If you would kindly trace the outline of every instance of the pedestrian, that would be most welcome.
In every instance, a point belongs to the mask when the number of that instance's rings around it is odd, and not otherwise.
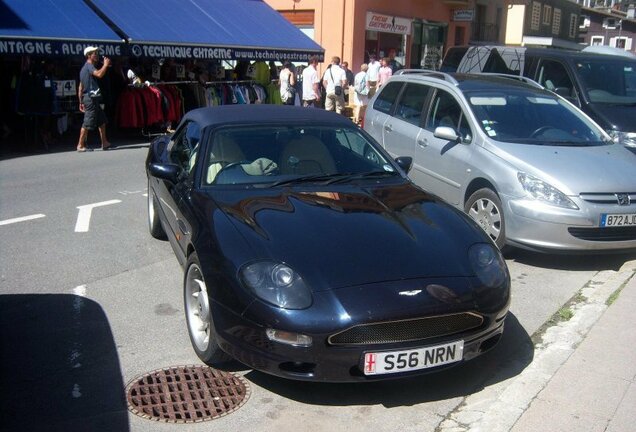
[[[103,63],[100,69],[97,69],[96,65],[99,61],[99,48],[95,46],[90,46],[84,49],[84,54],[86,58],[86,62],[80,72],[80,80],[78,92],[80,111],[84,113],[84,118],[80,133],[79,140],[77,147],[77,152],[85,152],[90,149],[86,148],[86,143],[89,131],[98,129],[103,150],[109,149],[111,145],[108,141],[106,135],[106,116],[101,106],[102,95],[98,80],[104,77],[112,61],[107,57],[103,57]]]
[[[348,68],[348,62],[344,61],[343,60],[342,64],[342,68],[345,72],[347,80],[347,87],[345,90],[345,101],[348,105],[349,101],[349,88],[353,86],[354,82],[354,75],[352,71]]]
[[[368,64],[362,64],[360,72],[355,75],[353,87],[354,91],[353,101],[354,103],[354,122],[357,124],[361,124],[363,118],[366,110],[366,106],[368,102],[368,96],[369,88],[367,76]]]
[[[376,91],[379,78],[379,70],[381,66],[375,54],[371,54],[369,57],[370,61],[369,60],[368,66],[367,77],[369,85],[369,92],[368,97],[370,98],[374,95]]]
[[[296,97],[296,91],[295,87],[296,83],[296,79],[292,63],[286,60],[279,74],[279,78],[280,92],[282,103],[288,105],[294,105]]]
[[[331,66],[325,73],[323,77],[323,84],[326,90],[325,106],[325,110],[333,112],[335,108],[336,113],[341,114],[344,106],[344,90],[347,85],[347,80],[345,72],[340,66],[340,58],[337,56],[332,57]]]
[[[320,89],[319,87],[320,81],[316,67],[318,63],[318,56],[312,55],[309,59],[309,64],[303,71],[302,75],[303,81],[302,86],[303,96],[303,107],[316,107],[320,102]]]
[[[378,88],[387,83],[389,79],[392,75],[392,70],[389,65],[389,59],[388,57],[384,57],[381,61],[381,68],[379,69],[379,73]]]

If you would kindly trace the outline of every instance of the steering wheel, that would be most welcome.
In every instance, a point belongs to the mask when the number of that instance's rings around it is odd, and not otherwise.
[[[239,161],[232,162],[222,161],[218,161],[215,163],[219,163],[223,166],[222,167],[217,174],[217,176],[224,171],[225,171],[232,168],[242,164],[248,164],[251,162],[247,160],[241,160]]]
[[[542,126],[538,128],[535,131],[530,134],[530,138],[535,138],[541,135],[545,132],[549,130],[554,129],[554,127],[550,126]]]

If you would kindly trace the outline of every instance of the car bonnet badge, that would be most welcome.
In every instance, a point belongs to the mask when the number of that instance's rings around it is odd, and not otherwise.
[[[408,296],[414,296],[422,292],[422,290],[412,290],[408,291],[401,291],[400,290],[399,295]]]
[[[619,194],[615,194],[619,205],[622,206],[626,206],[631,204],[631,202],[629,194],[625,193],[617,193]]]

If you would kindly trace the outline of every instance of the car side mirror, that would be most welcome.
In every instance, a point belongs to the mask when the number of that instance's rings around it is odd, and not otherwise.
[[[177,165],[173,164],[169,164],[151,163],[149,166],[149,173],[153,176],[160,179],[168,181],[172,183],[177,183],[181,172],[181,168]]]
[[[438,126],[434,131],[434,137],[450,141],[457,143],[460,143],[462,140],[461,136],[454,129],[450,127],[442,126]]]
[[[395,161],[400,168],[406,173],[408,174],[412,166],[413,159],[410,157],[405,156],[401,156],[396,158]]]

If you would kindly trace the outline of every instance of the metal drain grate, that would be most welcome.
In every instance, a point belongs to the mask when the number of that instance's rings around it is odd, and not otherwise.
[[[233,412],[245,404],[250,395],[250,389],[245,379],[235,374],[218,370],[206,366],[188,365],[156,370],[134,379],[126,387],[128,409],[136,415],[149,419],[171,423],[192,423],[215,419]]]

